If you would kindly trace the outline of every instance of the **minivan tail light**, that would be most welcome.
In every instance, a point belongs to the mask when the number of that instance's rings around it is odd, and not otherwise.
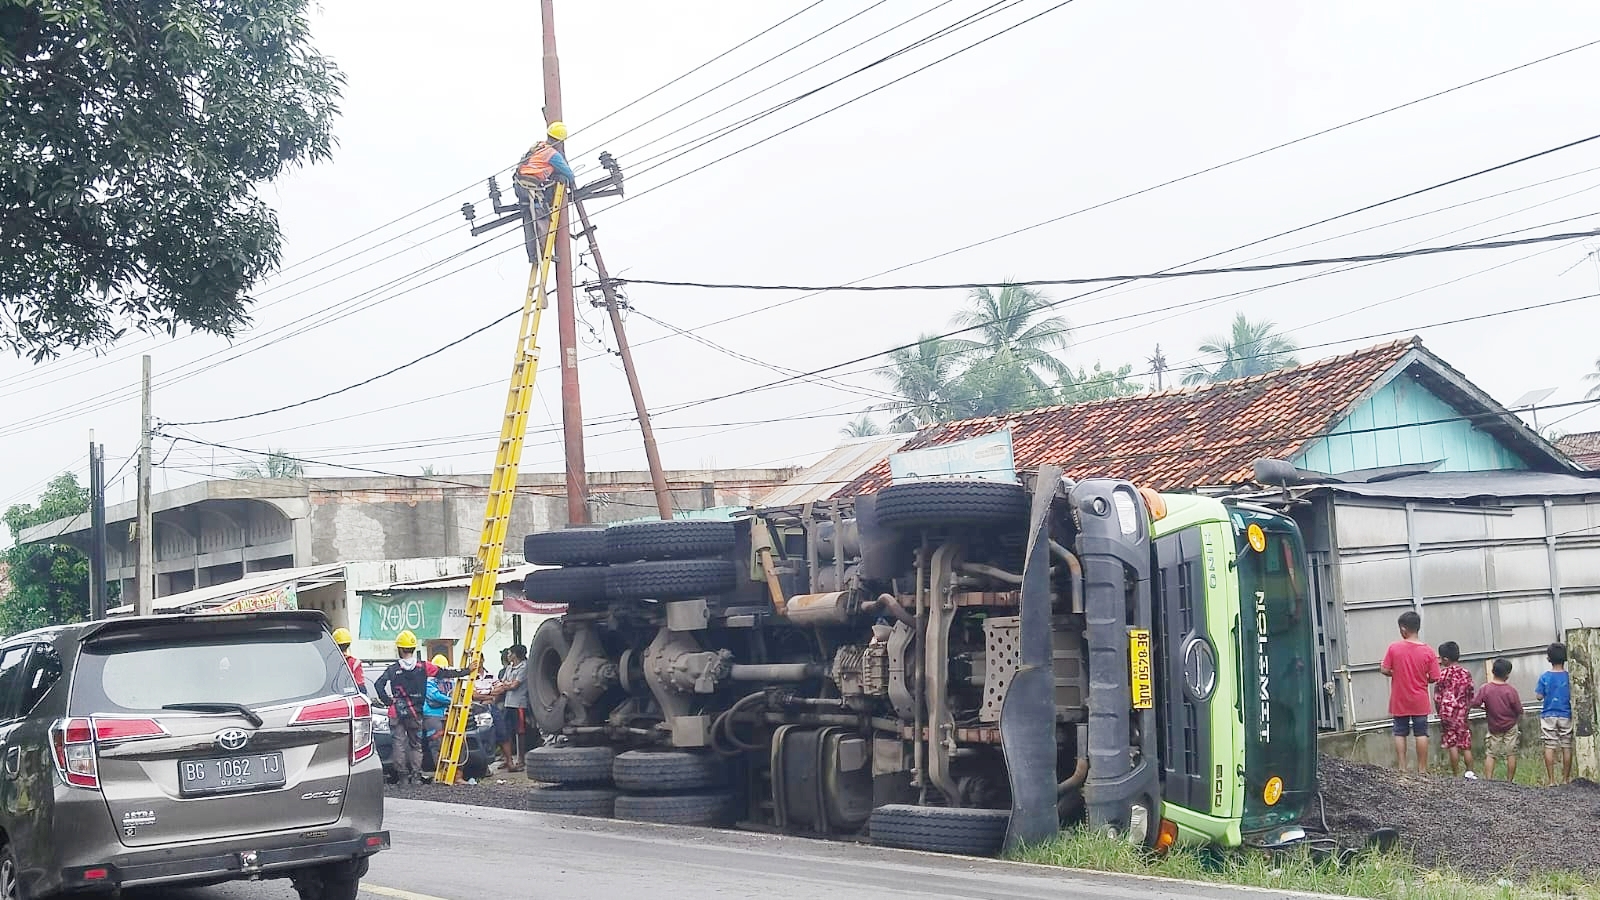
[[[348,698],[338,698],[330,700],[314,702],[300,708],[291,720],[291,725],[302,725],[341,722],[351,719],[351,704]]]
[[[350,759],[353,764],[369,758],[374,751],[374,736],[370,704],[365,697],[356,697],[351,700],[351,744]]]
[[[350,727],[350,741],[349,758],[351,763],[361,762],[371,756],[375,748],[371,718],[371,707],[365,697],[358,696],[314,702],[301,707],[291,720],[291,725],[348,723]]]
[[[57,721],[51,728],[52,748],[58,774],[65,783],[71,786],[94,789],[99,789],[94,740],[95,726],[89,719],[75,718]]]
[[[110,742],[162,736],[166,736],[168,732],[158,721],[146,718],[103,718],[95,717],[94,722],[94,731],[96,739],[101,742]]]

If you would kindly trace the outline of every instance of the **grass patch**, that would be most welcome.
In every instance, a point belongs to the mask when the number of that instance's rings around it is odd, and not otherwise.
[[[1228,885],[1242,885],[1281,890],[1334,894],[1378,900],[1521,900],[1525,898],[1576,898],[1580,900],[1600,900],[1600,886],[1574,873],[1545,873],[1526,879],[1475,880],[1456,873],[1423,868],[1402,853],[1364,854],[1345,868],[1313,860],[1305,850],[1273,855],[1250,851],[1233,852],[1176,848],[1163,858],[1151,857],[1124,841],[1084,831],[1067,832],[1051,843],[1023,850],[1011,856],[1019,861],[1115,873],[1159,876]]]

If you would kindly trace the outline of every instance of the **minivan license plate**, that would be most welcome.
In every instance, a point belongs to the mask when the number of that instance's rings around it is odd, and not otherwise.
[[[281,751],[255,754],[185,760],[178,762],[181,796],[191,796],[236,792],[281,787],[287,783]]]

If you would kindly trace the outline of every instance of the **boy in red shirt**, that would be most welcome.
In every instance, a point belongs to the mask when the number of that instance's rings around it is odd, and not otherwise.
[[[1406,770],[1406,737],[1414,737],[1418,773],[1426,772],[1429,745],[1428,720],[1430,708],[1428,686],[1441,678],[1437,651],[1419,639],[1421,623],[1420,615],[1413,610],[1400,614],[1398,623],[1401,639],[1388,647],[1380,668],[1381,672],[1391,679],[1389,710],[1393,719],[1393,731],[1398,769]]]
[[[1457,642],[1448,641],[1439,645],[1438,655],[1441,666],[1439,679],[1434,686],[1434,698],[1441,725],[1441,746],[1447,750],[1453,775],[1461,775],[1461,756],[1465,755],[1466,778],[1476,778],[1470,732],[1467,719],[1474,695],[1473,677],[1459,662],[1460,653]]]

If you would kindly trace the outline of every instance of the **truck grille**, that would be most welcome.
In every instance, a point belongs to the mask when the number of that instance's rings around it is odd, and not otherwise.
[[[1156,540],[1157,561],[1154,603],[1157,647],[1158,707],[1161,717],[1158,750],[1165,783],[1164,800],[1197,811],[1211,810],[1211,795],[1207,781],[1209,755],[1207,711],[1189,696],[1183,687],[1182,650],[1186,642],[1197,634],[1198,623],[1203,622],[1205,601],[1200,574],[1203,548],[1199,529],[1192,529]]]

